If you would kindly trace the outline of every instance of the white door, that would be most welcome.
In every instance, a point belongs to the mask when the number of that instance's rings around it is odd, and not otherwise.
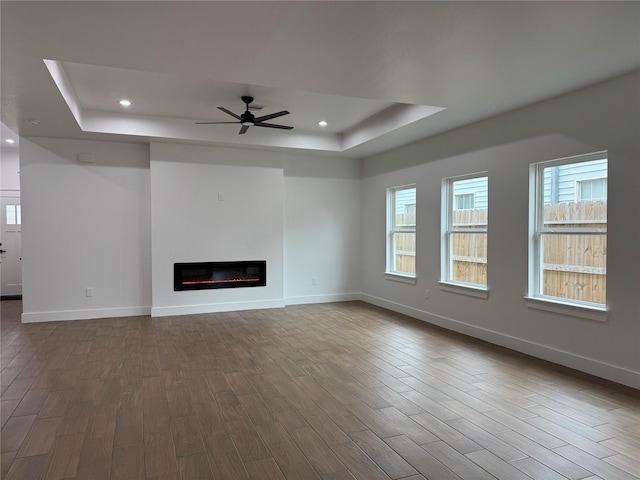
[[[8,197],[4,196],[1,199],[1,219],[2,223],[0,231],[0,295],[3,297],[21,295],[22,291],[21,245],[21,217],[20,196],[14,196]]]

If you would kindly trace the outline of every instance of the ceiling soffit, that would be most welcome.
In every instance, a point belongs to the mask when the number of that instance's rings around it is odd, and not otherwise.
[[[443,107],[420,105],[280,89],[265,86],[240,84],[200,78],[189,78],[173,75],[74,63],[44,59],[47,69],[81,130],[85,132],[243,145],[290,148],[334,152],[344,152],[441,111]],[[239,135],[239,125],[197,125],[196,121],[236,121],[217,107],[223,107],[239,115],[246,109],[240,98],[244,95],[254,96],[254,104],[262,109],[256,116],[287,110],[291,113],[277,119],[283,124],[294,126],[293,131],[252,127],[245,135]],[[132,106],[124,108],[117,102],[124,98],[131,100]],[[319,121],[327,121],[327,127],[318,126]]]

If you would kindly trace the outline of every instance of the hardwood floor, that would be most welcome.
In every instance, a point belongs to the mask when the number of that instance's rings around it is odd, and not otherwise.
[[[140,317],[30,324],[20,324],[21,301],[2,301],[1,440],[2,479],[188,479],[270,480],[485,479],[640,479],[640,392],[579,374],[419,322],[360,302],[297,306],[280,309],[158,318]]]

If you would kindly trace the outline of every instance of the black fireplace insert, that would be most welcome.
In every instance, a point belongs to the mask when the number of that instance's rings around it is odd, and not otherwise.
[[[266,286],[266,261],[227,261],[223,262],[208,262],[174,263],[174,291],[227,288],[248,287]]]

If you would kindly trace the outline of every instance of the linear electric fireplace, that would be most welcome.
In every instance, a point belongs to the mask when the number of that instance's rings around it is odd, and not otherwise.
[[[266,261],[228,261],[226,262],[206,262],[184,263],[174,263],[174,291],[227,288],[266,286]]]

